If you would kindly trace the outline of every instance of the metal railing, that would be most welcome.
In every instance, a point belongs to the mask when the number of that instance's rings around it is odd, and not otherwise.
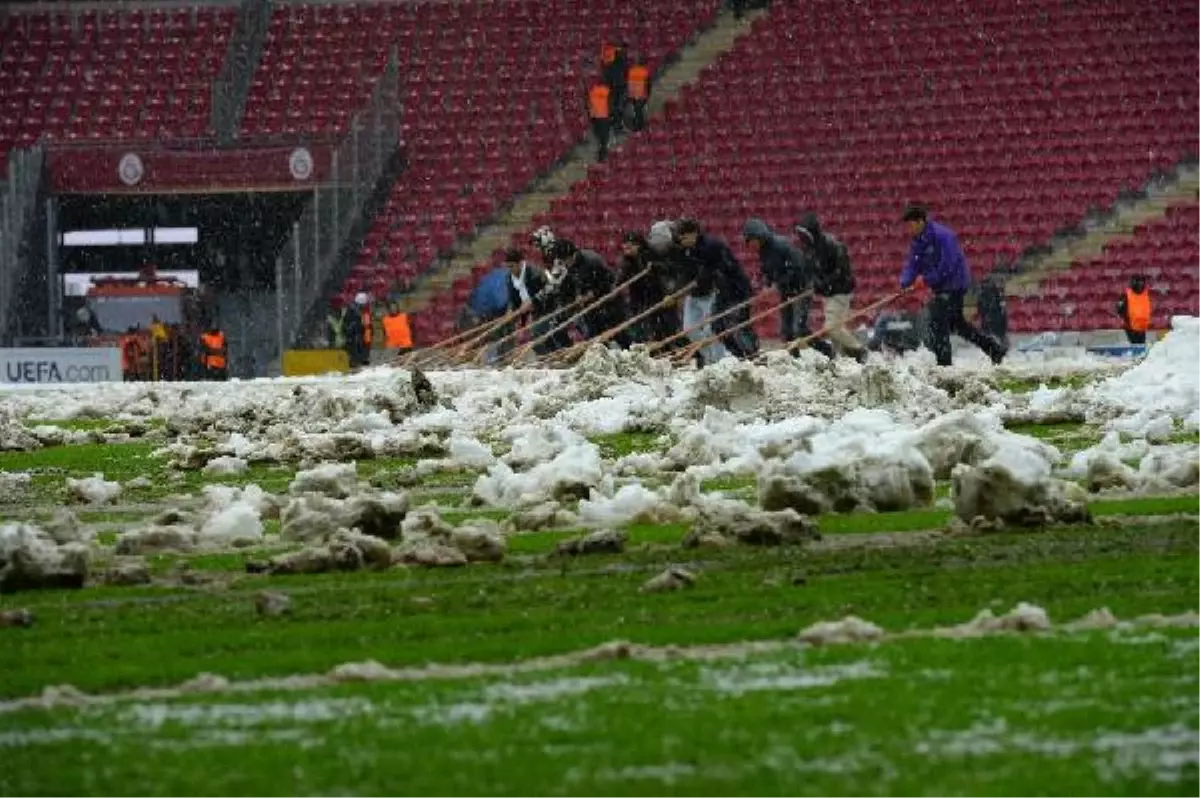
[[[220,71],[212,86],[212,123],[219,140],[224,144],[231,144],[236,140],[245,108],[245,102],[253,76],[257,68],[270,23],[272,8],[270,0],[241,0],[237,24],[230,39]]]
[[[0,185],[0,339],[9,337],[13,332],[20,288],[35,263],[40,263],[44,254],[38,246],[45,243],[33,240],[31,228],[38,217],[40,190],[43,174],[45,151],[41,144],[30,148],[11,151],[8,156],[6,181]]]
[[[312,189],[311,197],[279,254],[276,262],[277,306],[276,335],[280,359],[284,350],[291,347],[301,333],[305,317],[321,297],[338,264],[349,237],[399,145],[398,57],[394,47],[387,66],[375,86],[369,103],[352,117],[348,132],[334,151],[328,176]]]

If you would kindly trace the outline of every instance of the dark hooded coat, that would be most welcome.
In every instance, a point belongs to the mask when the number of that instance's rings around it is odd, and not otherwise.
[[[814,281],[813,286],[816,293],[824,297],[850,294],[854,292],[856,285],[847,248],[842,242],[823,230],[815,214],[809,212],[797,226],[796,233],[810,242]]]

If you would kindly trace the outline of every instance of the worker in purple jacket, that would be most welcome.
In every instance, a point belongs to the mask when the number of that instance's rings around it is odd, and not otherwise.
[[[998,365],[1007,353],[1007,346],[985,334],[968,322],[963,315],[964,297],[971,284],[971,274],[956,234],[949,228],[929,218],[925,207],[912,204],[906,208],[902,220],[906,223],[913,238],[907,261],[900,277],[900,287],[905,289],[924,283],[934,294],[928,305],[929,332],[932,346],[939,365],[948,366],[952,364],[950,334],[954,333],[983,350]]]

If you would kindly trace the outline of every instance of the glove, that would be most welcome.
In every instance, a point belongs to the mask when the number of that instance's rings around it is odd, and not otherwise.
[[[920,291],[926,289],[926,284],[923,276],[917,276],[915,280],[909,285],[908,290],[915,291]]]

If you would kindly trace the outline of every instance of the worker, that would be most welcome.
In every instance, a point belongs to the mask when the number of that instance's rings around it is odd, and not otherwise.
[[[628,90],[627,82],[628,72],[627,47],[622,41],[612,45],[611,58],[602,66],[602,81],[610,90],[610,124],[612,133],[622,133],[624,129],[625,108]]]
[[[168,368],[168,353],[169,337],[167,325],[162,322],[156,314],[152,316],[150,327],[150,350],[152,363],[151,368],[152,379],[166,381],[170,379]]]
[[[357,320],[358,324],[348,324],[346,328],[347,347],[351,367],[363,367],[369,365],[370,353],[373,343],[374,322],[372,313],[370,296],[365,292],[359,292],[354,299],[355,311],[348,315]]]
[[[635,133],[645,130],[645,111],[649,95],[650,81],[649,69],[639,61],[629,68],[627,83],[628,98],[633,110],[632,129]]]
[[[597,160],[602,163],[607,157],[611,127],[610,110],[610,99],[611,91],[609,87],[602,83],[595,83],[589,91],[588,102],[592,128],[598,144]]]
[[[340,300],[335,298],[326,317],[326,334],[327,344],[330,349],[346,349],[347,310]]]
[[[225,336],[216,324],[212,324],[201,336],[201,363],[204,379],[212,381],[224,381],[228,379],[228,360]]]
[[[400,310],[397,304],[393,303],[382,320],[382,324],[386,349],[395,350],[403,354],[411,350],[413,345],[408,315]]]
[[[120,336],[121,363],[124,380],[133,380],[136,376],[139,357],[138,337],[137,333],[132,331]]]
[[[1144,276],[1135,275],[1131,279],[1123,297],[1117,304],[1117,313],[1122,318],[1124,331],[1129,344],[1134,345],[1144,345],[1146,341],[1146,334],[1150,327],[1152,316],[1152,306],[1150,294]]]

